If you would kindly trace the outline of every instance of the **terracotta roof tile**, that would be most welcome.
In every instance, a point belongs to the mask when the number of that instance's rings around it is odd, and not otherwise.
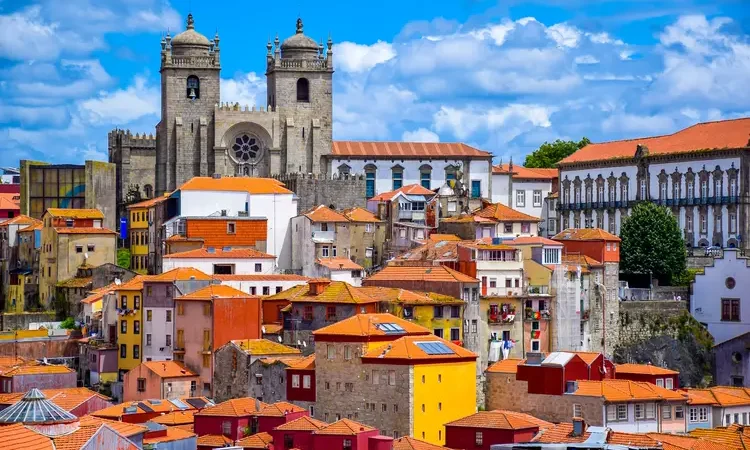
[[[344,418],[326,426],[314,432],[314,434],[325,435],[352,436],[365,432],[376,430],[375,428],[363,424]]]
[[[148,361],[140,363],[161,378],[170,378],[193,377],[199,376],[183,365],[185,364],[175,361]]]
[[[368,361],[380,364],[387,364],[391,361],[399,360],[414,363],[429,363],[437,361],[443,362],[448,361],[475,361],[477,357],[476,354],[464,348],[436,336],[405,336],[379,347],[373,348],[362,355],[363,362]],[[419,344],[441,344],[451,350],[452,354],[431,354],[424,350]]]
[[[19,233],[23,233],[30,232],[37,230],[42,230],[43,228],[43,224],[44,223],[40,222],[35,224],[27,226],[22,229],[18,230]]]
[[[22,364],[24,365],[17,366],[0,371],[1,374],[5,377],[9,377],[27,375],[56,374],[67,374],[75,372],[75,371],[65,366],[61,365],[28,364]]]
[[[293,194],[293,192],[284,187],[284,184],[277,180],[269,178],[241,177],[223,177],[219,178],[207,177],[194,177],[178,188],[178,190],[223,191],[234,191],[247,192],[253,194]]]
[[[462,143],[437,143],[401,142],[355,141],[334,141],[332,147],[332,155],[340,157],[344,156],[369,158],[386,156],[396,158],[401,157],[408,158],[412,157],[431,158],[460,157],[477,157],[486,158],[491,157],[490,153],[482,151]]]
[[[315,369],[315,354],[311,355],[294,361],[292,361],[288,364],[288,368],[295,370],[311,370]]]
[[[644,400],[656,400],[687,401],[687,396],[681,393],[663,388],[650,383],[625,380],[608,379],[610,380],[594,381],[582,380],[578,381],[578,388],[574,395],[601,397],[608,402],[622,402]]]
[[[491,411],[481,411],[474,414],[445,424],[446,426],[467,427],[513,430],[517,430],[533,428],[543,429],[552,428],[554,424],[542,420],[530,415],[522,413],[502,410],[495,410]]]
[[[322,265],[330,270],[349,270],[347,271],[356,270],[365,270],[362,266],[354,262],[348,258],[320,258],[316,260],[316,264]]]
[[[533,236],[520,236],[510,240],[506,240],[502,242],[509,245],[539,245],[561,247],[562,245],[560,242],[554,241],[550,239],[539,236],[531,237]]]
[[[662,444],[663,450],[726,450],[726,447],[718,443],[696,437],[662,433],[647,433],[648,436],[654,440]]]
[[[209,251],[210,247],[203,247],[199,249],[190,250],[183,252],[169,254],[164,256],[165,259],[200,258],[225,259],[275,259],[275,256],[249,248],[224,250],[220,248],[214,248],[213,251]]]
[[[319,280],[310,280],[308,284],[295,286],[289,289],[265,298],[265,300],[288,300],[292,302],[339,303],[366,304],[375,302],[378,300],[371,297],[359,288],[341,281]],[[316,295],[310,293],[310,283],[318,283],[316,282],[326,283],[322,292]]]
[[[41,225],[42,221],[39,220],[26,215],[18,215],[14,217],[0,222],[0,226],[5,226],[13,224],[20,225],[27,225],[32,226],[37,225]]]
[[[174,299],[177,300],[197,300],[202,301],[211,300],[215,298],[259,298],[227,285],[213,284],[193,292]]]
[[[616,373],[626,374],[649,375],[678,375],[680,372],[648,364],[616,364]]]
[[[590,432],[586,431],[578,436],[572,435],[573,431],[573,423],[561,423],[556,425],[552,428],[541,431],[531,442],[550,444],[557,443],[582,443],[590,436]],[[637,448],[646,448],[650,449],[659,447],[656,441],[644,434],[614,432],[608,429],[606,441],[609,444],[618,445],[624,445]]]
[[[693,405],[718,405],[718,401],[710,390],[696,389],[689,389],[685,390],[678,390],[688,396],[688,404]]]
[[[328,426],[328,424],[319,420],[312,418],[308,416],[303,416],[299,418],[281,425],[275,428],[275,430],[284,431],[316,431]]]
[[[245,339],[241,340],[231,340],[232,344],[236,345],[246,353],[254,355],[286,355],[301,354],[300,350],[266,339]]]
[[[587,255],[578,254],[572,253],[567,253],[562,256],[562,263],[565,264],[574,266],[579,265],[585,268],[600,266],[603,264]]]
[[[319,205],[301,214],[309,218],[312,222],[325,223],[348,222],[348,218],[324,205]]]
[[[426,196],[431,197],[435,195],[435,192],[424,187],[419,184],[410,184],[395,190],[382,193],[368,200],[368,201],[381,202],[385,202],[393,200],[399,194],[403,195]]]
[[[312,278],[294,274],[228,274],[226,275],[213,275],[214,280],[227,281],[308,281]]]
[[[495,203],[489,205],[483,209],[474,213],[474,215],[484,218],[491,219],[502,222],[514,221],[517,222],[538,222],[542,219],[518,211],[500,203]]]
[[[369,281],[379,281],[384,280],[389,281],[393,280],[439,282],[470,283],[477,283],[479,280],[444,266],[432,266],[428,267],[416,266],[403,266],[389,265],[369,277],[365,280],[365,284]]]
[[[106,228],[88,227],[54,227],[55,231],[59,234],[100,234],[115,235],[118,234],[114,231]]]
[[[497,362],[492,365],[486,371],[492,373],[496,373],[517,374],[517,366],[525,363],[525,359],[506,359]]]
[[[54,208],[48,208],[46,211],[51,217],[79,219],[104,219],[104,215],[99,209],[76,209]]]
[[[569,352],[576,355],[577,355],[588,365],[590,365],[598,359],[601,354],[602,353],[596,352],[572,351],[574,352]]]
[[[431,292],[412,291],[399,288],[394,288],[375,286],[361,287],[360,289],[380,301],[387,301],[393,303],[398,303],[408,305],[463,305],[465,301],[448,295]]]
[[[378,314],[358,314],[314,331],[313,334],[317,340],[324,340],[326,336],[344,336],[366,338],[372,337],[395,336],[411,335],[428,336],[432,335],[430,330],[414,323],[386,313]],[[384,331],[380,324],[393,324],[397,325],[403,329],[405,333],[399,334],[395,334]]]
[[[725,427],[718,427],[711,429],[702,429],[700,428],[689,431],[690,437],[695,437],[721,445],[726,449],[739,450],[745,450],[750,447],[750,430],[746,431],[745,427],[735,424]]]
[[[367,223],[378,223],[383,222],[378,218],[374,214],[366,209],[359,207],[354,207],[342,211],[342,213],[350,222]]]
[[[168,282],[197,280],[204,281],[211,280],[213,276],[191,267],[179,267],[160,274],[151,276],[147,281],[170,281]]]
[[[620,238],[600,228],[567,228],[556,235],[551,239],[558,241],[565,241],[569,240],[576,241],[620,241]]]
[[[170,442],[188,439],[196,436],[196,434],[192,432],[182,429],[174,427],[168,427],[166,430],[166,436],[148,437],[144,437],[143,442],[144,446],[151,444],[156,444],[164,442]]]
[[[52,440],[43,435],[36,432],[26,427],[21,423],[14,424],[0,427],[0,441],[4,450],[54,450]]]
[[[451,450],[446,447],[440,446],[423,441],[410,437],[403,437],[394,440],[393,445],[393,450]]]
[[[308,411],[306,409],[290,403],[285,401],[281,401],[266,406],[262,408],[258,414],[259,416],[274,417],[283,417],[289,413],[295,413]]]
[[[272,435],[266,432],[262,432],[249,436],[245,437],[235,442],[235,445],[241,447],[245,449],[251,449],[255,450],[268,449],[270,444],[274,441]]]
[[[168,426],[185,425],[190,425],[194,424],[194,415],[195,411],[188,410],[186,411],[174,411],[151,419],[151,421],[160,424]]]
[[[211,447],[215,448],[226,447],[232,446],[234,442],[229,438],[223,435],[215,435],[210,434],[206,435],[200,436],[197,439],[197,447]]]
[[[166,194],[160,197],[156,197],[149,199],[133,204],[127,206],[127,209],[134,209],[149,208],[165,201],[168,199],[170,194]]]
[[[429,239],[430,241],[434,241],[438,242],[443,241],[459,241],[462,239],[457,236],[453,234],[446,234],[432,233],[434,234],[430,234]]]
[[[100,425],[105,424],[120,434],[126,437],[130,437],[147,432],[148,428],[144,425],[104,419],[88,415],[80,418],[79,423],[80,427],[89,427],[98,428]]]
[[[700,123],[668,135],[589,144],[561,161],[561,165],[583,162],[633,158],[639,145],[647,147],[649,155],[675,154],[709,150],[746,148],[750,146],[750,118],[741,118],[737,119]]]
[[[273,324],[262,324],[263,329],[264,327],[263,333],[266,334],[276,334],[283,330],[283,325],[279,324],[275,324],[271,323]]]
[[[528,168],[517,165],[513,165],[513,178],[516,179],[541,180],[547,180],[551,181],[554,179],[559,177],[559,171],[555,168],[550,169],[544,168]],[[505,174],[510,173],[510,169],[509,164],[504,164],[500,165],[494,165],[492,169],[493,174]]]
[[[260,411],[269,405],[254,398],[248,397],[231,399],[216,405],[212,407],[208,407],[195,414],[195,416],[210,416],[233,417],[242,417],[251,415]]]
[[[686,392],[691,399],[691,404],[698,404],[693,402],[693,398],[697,403],[700,398],[708,398],[713,397],[715,400],[715,404],[725,407],[732,406],[739,406],[750,405],[750,389],[740,387],[717,386],[701,390],[693,389],[687,389]]]
[[[437,261],[456,261],[458,257],[458,246],[463,241],[454,241],[450,240],[438,241],[433,241],[429,240],[420,246],[409,250],[397,256],[396,260],[423,261],[431,266]]]

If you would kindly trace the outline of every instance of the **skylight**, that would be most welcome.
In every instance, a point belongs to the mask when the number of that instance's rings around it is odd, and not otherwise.
[[[422,350],[429,355],[451,355],[456,353],[453,350],[443,343],[441,342],[436,341],[432,342],[416,342],[415,344]]]

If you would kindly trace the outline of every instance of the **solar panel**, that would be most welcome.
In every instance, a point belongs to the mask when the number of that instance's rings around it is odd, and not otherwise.
[[[152,399],[148,401],[153,405],[161,405],[162,401],[157,399]]]
[[[141,402],[137,404],[141,409],[147,412],[154,412],[154,410],[149,406],[142,402]]]
[[[197,409],[201,409],[205,407],[206,403],[203,399],[199,398],[186,398],[185,401],[192,406]]]
[[[125,407],[123,410],[124,413],[129,414],[137,413],[138,411],[137,407],[133,406],[128,406],[130,407]]]
[[[426,353],[429,355],[448,355],[455,354],[455,352],[442,342],[435,341],[433,342],[417,342],[416,345]]]
[[[406,332],[400,325],[392,323],[380,323],[376,325],[379,329],[387,334],[402,334]]]

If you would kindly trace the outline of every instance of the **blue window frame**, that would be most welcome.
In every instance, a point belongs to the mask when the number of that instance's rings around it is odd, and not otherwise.
[[[427,189],[431,189],[431,174],[428,172],[422,172],[421,175],[421,186]]]
[[[480,198],[481,196],[481,180],[472,180],[471,183],[471,194],[472,198]]]
[[[392,173],[392,181],[393,185],[392,189],[395,190],[400,189],[403,185],[403,172],[399,170],[394,170]]]
[[[366,175],[366,195],[368,199],[371,198],[375,196],[375,173],[373,172],[367,172]]]

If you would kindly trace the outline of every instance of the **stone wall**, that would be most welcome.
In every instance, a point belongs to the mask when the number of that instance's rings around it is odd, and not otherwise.
[[[217,403],[225,401],[232,398],[238,398],[250,396],[250,356],[230,343],[221,347],[215,352],[214,359],[214,372],[213,376],[214,394],[214,398]],[[234,368],[234,359],[236,356],[236,371]]]
[[[0,317],[0,327],[2,331],[28,330],[31,323],[48,322],[55,321],[55,313],[51,310],[50,312],[28,313],[3,313]]]
[[[487,410],[503,409],[530,414],[540,419],[552,422],[569,422],[573,416],[574,404],[581,404],[581,412],[588,425],[597,426],[603,426],[603,400],[598,397],[590,397],[565,394],[561,395],[528,394],[527,382],[515,380],[515,374],[495,373],[488,372],[486,376],[487,380]]]
[[[85,161],[85,181],[86,185],[85,190],[85,207],[100,210],[104,215],[103,226],[112,230],[118,230],[117,191],[116,165],[99,161]]]
[[[339,343],[321,342],[316,345],[316,418],[330,422],[335,421],[337,416],[357,421],[378,428],[383,435],[392,435],[394,431],[400,436],[409,436],[413,427],[413,366],[400,365],[362,364],[360,357],[364,346],[353,343]],[[328,345],[335,347],[335,355],[333,359],[328,359]],[[389,385],[389,374],[392,370],[395,375],[395,385]],[[345,359],[345,347],[349,347],[351,359]],[[372,379],[377,376],[377,383]]]
[[[664,333],[664,327],[671,318],[675,318],[687,311],[687,301],[670,301],[626,301],[620,302],[620,337],[619,344],[624,345],[634,344]]]
[[[8,357],[17,356],[26,359],[59,358],[77,358],[79,354],[79,347],[77,339],[71,339],[67,336],[51,337],[30,339],[10,340],[0,341],[0,357]]]
[[[363,175],[328,176],[327,174],[314,175],[298,174],[276,175],[277,180],[282,182],[298,196],[298,212],[301,213],[321,204],[340,210],[355,207],[366,207],[366,182]]]
[[[286,384],[287,378],[286,371],[287,365],[278,361],[271,363],[259,359],[254,362],[250,366],[248,383],[249,387],[249,396],[256,398],[266,403],[275,403],[281,401],[287,401],[286,392]],[[255,378],[256,373],[262,375],[261,384],[258,384]]]

